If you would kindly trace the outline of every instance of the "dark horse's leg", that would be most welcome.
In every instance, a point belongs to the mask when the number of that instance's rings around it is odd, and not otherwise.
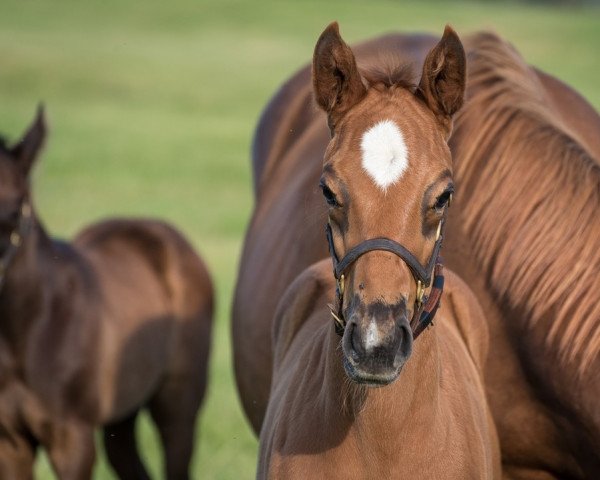
[[[190,321],[181,331],[176,351],[163,382],[148,404],[149,410],[159,432],[163,446],[165,462],[165,479],[170,480],[187,480],[189,476],[189,465],[193,451],[196,417],[204,396],[207,380],[207,369],[210,335],[210,322]]]
[[[111,465],[121,480],[151,480],[138,454],[135,436],[135,421],[138,412],[135,413],[121,421],[108,425],[104,427],[104,443],[106,454]]]
[[[94,430],[91,425],[74,419],[69,419],[58,422],[51,426],[47,441],[43,444],[47,451],[49,458],[58,478],[62,480],[82,480],[91,479],[95,458]]]
[[[15,435],[15,432],[3,431],[0,434],[0,479],[5,480],[33,480],[33,468],[36,450],[36,446],[35,442],[23,435]]]
[[[167,480],[189,480],[189,466],[193,452],[196,417],[203,395],[203,389],[193,391],[193,382],[198,383],[196,379],[191,378],[187,386],[180,379],[171,382],[167,381],[152,400],[149,405],[149,410],[159,432],[164,449],[166,477]]]

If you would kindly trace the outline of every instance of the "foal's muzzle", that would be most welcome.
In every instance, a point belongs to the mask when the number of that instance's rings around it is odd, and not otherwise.
[[[342,348],[344,356],[344,368],[350,379],[358,383],[374,386],[386,385],[392,382],[398,377],[403,366],[409,358],[412,351],[413,336],[411,328],[407,319],[405,307],[400,309],[396,306],[381,305],[377,308],[379,315],[371,315],[358,313],[351,315],[342,338]],[[365,308],[359,308],[356,310],[369,310],[373,306]]]

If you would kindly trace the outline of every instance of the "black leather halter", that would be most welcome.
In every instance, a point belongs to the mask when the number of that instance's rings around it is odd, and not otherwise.
[[[10,243],[6,251],[2,257],[0,257],[0,290],[3,288],[7,270],[23,241],[23,237],[28,233],[32,222],[32,213],[31,206],[27,198],[21,204],[18,224],[15,230],[12,231],[10,235]]]
[[[343,335],[346,324],[342,311],[345,277],[345,271],[359,258],[366,253],[376,250],[391,252],[399,257],[408,265],[417,285],[417,291],[414,312],[410,323],[414,339],[432,322],[439,305],[444,285],[443,266],[440,254],[443,238],[442,232],[443,224],[443,219],[439,225],[435,244],[427,266],[423,266],[411,252],[396,241],[386,238],[377,238],[365,240],[348,251],[340,261],[336,255],[332,231],[330,223],[326,223],[326,232],[330,254],[333,260],[334,274],[337,282],[336,295],[336,305],[330,305],[331,313],[334,318],[336,331],[339,335]],[[424,290],[429,287],[433,276],[432,288],[429,296],[424,299]]]

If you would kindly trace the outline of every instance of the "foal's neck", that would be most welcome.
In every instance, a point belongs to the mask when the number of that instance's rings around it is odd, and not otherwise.
[[[377,388],[360,386],[348,379],[342,366],[339,349],[339,338],[332,332],[326,377],[330,377],[329,401],[333,410],[337,407],[338,413],[351,423],[350,427],[359,431],[361,437],[366,443],[371,434],[379,444],[382,440],[392,448],[395,441],[407,436],[413,428],[426,429],[436,421],[436,411],[439,411],[441,370],[439,354],[439,348],[435,331],[429,329],[423,333],[415,343],[412,354],[399,376],[392,384]]]

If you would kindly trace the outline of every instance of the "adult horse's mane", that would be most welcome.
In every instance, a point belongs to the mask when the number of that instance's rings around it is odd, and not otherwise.
[[[495,295],[530,321],[523,328],[533,327],[544,315],[553,319],[547,335],[547,343],[558,349],[562,362],[577,362],[580,374],[590,367],[600,348],[600,303],[596,300],[600,287],[600,232],[598,228],[598,210],[600,206],[600,165],[579,137],[556,112],[538,76],[509,44],[492,34],[477,34],[467,39],[468,65],[468,99],[456,120],[453,145],[459,194],[469,206],[464,213],[465,222],[462,227],[472,240],[475,256],[484,269]]]

